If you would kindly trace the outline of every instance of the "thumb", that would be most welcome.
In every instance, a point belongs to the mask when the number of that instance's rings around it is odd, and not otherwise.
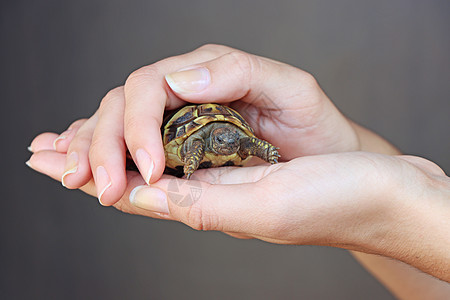
[[[279,109],[275,103],[268,103],[267,99],[286,99],[290,95],[296,95],[303,89],[310,87],[315,80],[310,74],[297,68],[268,59],[236,50],[209,61],[187,67],[165,76],[165,80],[175,94],[180,98],[189,102],[197,103],[210,102],[225,103],[236,100],[241,99],[245,102],[250,102],[256,106],[275,109]],[[261,97],[263,93],[265,97]]]
[[[155,212],[166,214],[168,218],[182,222],[197,230],[206,230],[229,231],[238,233],[243,232],[249,233],[254,232],[258,232],[257,228],[252,229],[255,225],[255,219],[263,217],[264,205],[264,197],[260,193],[256,183],[234,184],[211,184],[203,181],[174,178],[163,178],[151,186],[146,185],[135,188],[130,194],[130,201],[134,206]]]

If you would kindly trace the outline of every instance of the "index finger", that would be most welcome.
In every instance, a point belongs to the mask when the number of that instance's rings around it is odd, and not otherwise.
[[[168,86],[164,78],[165,75],[190,65],[213,59],[226,53],[232,51],[232,49],[224,46],[208,45],[199,48],[190,53],[165,59],[154,64],[140,68],[129,76],[125,84],[125,94],[126,104],[124,120],[124,135],[127,146],[140,172],[147,184],[157,181],[161,176],[165,167],[165,159],[160,128],[162,124],[164,111],[167,109],[173,109],[183,105],[185,102],[176,97]]]

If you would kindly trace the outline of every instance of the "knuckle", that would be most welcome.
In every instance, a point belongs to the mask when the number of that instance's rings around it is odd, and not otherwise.
[[[70,152],[74,150],[75,149],[79,150],[85,148],[89,146],[91,142],[91,138],[85,135],[81,134],[77,134],[72,140],[69,147],[71,150]]]
[[[81,126],[89,119],[86,118],[82,118],[84,119],[79,119],[71,123],[69,127],[67,128],[72,129],[77,128]]]
[[[121,87],[117,87],[111,90],[105,95],[101,101],[100,105],[99,110],[102,111],[112,103],[113,103],[123,98],[123,86],[119,86]]]
[[[80,156],[88,155],[89,147],[90,149],[91,140],[89,137],[82,135],[76,135],[72,140],[69,145],[67,150],[67,154],[74,153],[72,152],[77,152]]]
[[[251,85],[251,81],[254,74],[260,72],[261,67],[261,63],[257,57],[247,53],[240,51],[236,51],[229,52],[226,56],[231,59],[230,65],[232,69],[237,71],[240,81],[247,83],[247,87]]]
[[[91,163],[95,162],[98,153],[102,153],[102,149],[104,144],[101,139],[97,138],[96,138],[91,141],[91,144],[89,148],[89,158],[91,162]]]
[[[298,74],[299,78],[302,83],[302,85],[312,88],[314,88],[318,87],[318,83],[315,77],[310,73],[306,71],[298,69]]]
[[[192,228],[199,231],[209,231],[213,230],[217,231],[221,231],[219,224],[220,223],[217,214],[210,212],[201,206],[200,201],[195,204],[189,208],[186,220],[186,224]]]
[[[244,73],[249,73],[252,69],[252,62],[251,55],[248,54],[244,52],[238,51],[231,51],[231,52],[227,54],[232,60],[233,65],[237,66]]]
[[[233,51],[234,49],[230,47],[224,45],[211,43],[207,43],[209,44],[205,44],[197,48],[195,51],[201,51],[208,52],[216,54],[221,53]]]
[[[150,78],[155,78],[159,76],[160,76],[160,72],[157,66],[157,64],[153,64],[151,65],[145,66],[138,69],[134,71],[130,74],[126,80],[125,85],[125,90],[131,88],[136,85],[139,85],[145,82]]]
[[[187,225],[194,229],[199,231],[203,230],[207,230],[203,223],[203,214],[201,209],[197,206],[192,206],[188,211],[186,222]]]
[[[112,89],[107,93],[105,97],[112,98],[120,97],[123,96],[123,86],[119,86]]]

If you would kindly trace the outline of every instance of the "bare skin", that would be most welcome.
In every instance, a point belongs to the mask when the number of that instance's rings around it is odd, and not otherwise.
[[[34,152],[28,164],[34,169],[58,180],[63,180],[68,188],[78,188],[99,198],[103,205],[113,205],[124,212],[182,222],[198,230],[221,230],[237,238],[255,238],[275,243],[326,245],[354,250],[359,261],[400,299],[446,299],[450,293],[449,261],[450,180],[438,166],[422,157],[397,156],[398,152],[391,144],[372,132],[352,122],[340,113],[310,74],[285,64],[220,45],[206,45],[192,52],[166,59],[133,72],[123,87],[112,90],[104,97],[97,112],[87,120],[78,120],[63,134],[43,133],[34,139],[30,147]],[[168,200],[167,187],[170,177],[161,176],[165,163],[160,131],[164,109],[171,110],[192,103],[211,103],[224,103],[239,111],[259,136],[278,146],[284,162],[275,165],[246,168],[217,168],[197,171],[193,177],[202,182],[205,193],[192,207],[181,207]],[[139,167],[140,174],[125,170],[125,155],[127,147]],[[142,155],[144,149],[150,156]]]

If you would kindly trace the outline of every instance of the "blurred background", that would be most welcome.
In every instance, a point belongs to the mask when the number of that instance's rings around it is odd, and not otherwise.
[[[0,235],[0,299],[209,299],[213,298],[270,299],[393,299],[390,294],[343,250],[323,247],[271,245],[263,242],[237,240],[217,232],[196,232],[181,224],[127,215],[110,208],[101,207],[95,199],[77,191],[68,191],[58,183],[27,168],[24,163],[30,156],[26,149],[34,136],[43,131],[62,132],[73,120],[91,115],[107,91],[123,83],[129,73],[142,66],[166,57],[190,51],[205,43],[220,43],[291,64],[313,73],[327,94],[347,116],[384,136],[405,152],[429,158],[450,172],[450,1],[332,1],[197,1],[142,1],[132,0],[24,1],[1,1],[0,18],[1,101],[2,161],[2,201]]]

